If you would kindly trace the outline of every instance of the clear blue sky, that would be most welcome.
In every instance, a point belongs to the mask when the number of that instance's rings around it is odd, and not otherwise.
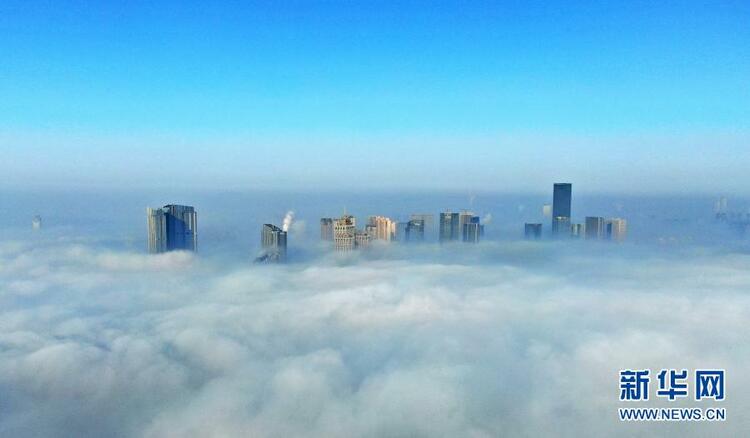
[[[336,188],[547,191],[554,180],[572,181],[586,191],[750,192],[750,1],[503,2],[186,2],[38,2],[6,0],[0,3],[0,160],[1,186],[128,187],[161,184],[171,187],[321,189]]]

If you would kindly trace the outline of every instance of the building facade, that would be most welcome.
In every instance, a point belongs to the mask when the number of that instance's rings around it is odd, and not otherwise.
[[[582,238],[584,234],[584,224],[576,223],[577,224],[572,224],[570,228],[570,236],[573,238]]]
[[[571,225],[569,217],[560,216],[553,219],[552,226],[552,233],[554,237],[567,237],[570,235]]]
[[[555,183],[553,187],[552,223],[552,231],[553,235],[561,235],[569,233],[570,229],[571,208],[572,198],[572,184],[568,183]]]
[[[525,239],[530,240],[537,240],[541,239],[542,235],[542,223],[525,223],[524,228],[524,235]]]
[[[160,208],[147,208],[148,244],[149,253],[159,253],[176,250],[186,250],[193,251],[197,250],[197,214],[193,206],[173,205],[167,205]]]
[[[333,218],[320,218],[320,234],[321,240],[326,241],[334,241],[333,222]]]
[[[420,213],[418,214],[413,214],[410,216],[410,220],[415,220],[423,222],[423,226],[425,239],[434,239],[435,216],[432,214]]]
[[[604,217],[586,217],[585,222],[585,238],[589,240],[601,240],[604,236]]]
[[[483,225],[480,224],[480,218],[477,216],[472,216],[468,221],[462,225],[462,238],[463,242],[473,243],[477,243],[480,241],[484,231],[483,229]]]
[[[425,224],[424,220],[418,219],[412,219],[406,223],[404,239],[407,242],[421,242],[425,240]]]
[[[451,211],[447,211],[439,214],[439,241],[443,242],[459,240],[460,235],[459,232],[459,219],[460,221],[459,213],[452,213]]]
[[[355,232],[354,241],[356,248],[365,248],[369,247],[371,242],[373,239],[372,235],[367,232]]]
[[[396,230],[397,226],[396,222],[387,217],[379,216],[371,216],[366,230],[371,236],[374,239],[386,241],[392,241],[396,239]]]
[[[261,237],[262,255],[258,258],[264,261],[275,262],[282,262],[286,260],[287,250],[287,232],[276,226],[271,224],[265,224],[262,226]]]
[[[338,251],[350,251],[354,249],[355,245],[355,239],[356,227],[355,218],[349,215],[345,215],[340,218],[333,220],[333,232],[334,248]]]
[[[605,237],[608,239],[619,242],[623,241],[626,237],[627,231],[627,220],[620,218],[607,218],[604,223],[604,229]]]

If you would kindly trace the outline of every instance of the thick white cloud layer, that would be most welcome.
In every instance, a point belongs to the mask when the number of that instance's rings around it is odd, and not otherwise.
[[[278,436],[474,436],[740,436],[750,430],[750,349],[746,340],[750,319],[750,255],[682,249],[678,257],[619,246],[593,247],[520,243],[484,244],[474,248],[375,249],[376,256],[344,261],[328,255],[312,262],[279,266],[226,265],[184,253],[150,256],[66,243],[0,243],[0,436]],[[618,371],[623,368],[694,368],[715,367],[727,369],[726,423],[623,423],[617,419]],[[659,400],[642,406],[694,406],[696,401],[667,402]]]

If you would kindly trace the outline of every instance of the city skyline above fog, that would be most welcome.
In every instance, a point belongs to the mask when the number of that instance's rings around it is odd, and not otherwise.
[[[382,4],[377,7],[342,3],[281,5],[254,2],[241,7],[224,3],[131,4],[118,6],[56,3],[42,6],[13,1],[0,5],[0,31],[9,36],[0,43],[4,66],[0,76],[0,138],[2,189],[147,188],[156,185],[178,189],[285,190],[423,190],[543,192],[552,181],[574,181],[580,192],[748,194],[746,169],[750,166],[749,90],[746,79],[750,73],[750,7],[744,2],[599,5],[593,2],[441,4],[427,9],[416,4]]]

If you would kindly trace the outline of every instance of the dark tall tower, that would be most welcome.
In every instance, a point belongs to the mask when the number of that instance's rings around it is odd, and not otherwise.
[[[552,230],[553,234],[569,233],[570,229],[564,229],[561,224],[569,224],[571,215],[572,184],[568,183],[555,183],[553,190]]]

